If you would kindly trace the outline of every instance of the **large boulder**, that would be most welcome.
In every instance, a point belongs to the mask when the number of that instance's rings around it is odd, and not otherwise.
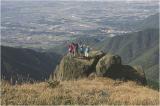
[[[57,80],[67,80],[78,79],[82,78],[87,77],[93,72],[95,71],[95,67],[100,58],[105,54],[101,53],[93,53],[90,58],[86,59],[86,58],[75,57],[71,57],[68,55],[64,56],[61,61],[59,65],[57,67],[53,74],[52,79]]]
[[[121,61],[121,57],[117,55],[107,54],[106,55],[102,57],[99,61],[96,66],[96,72],[98,76],[109,77],[113,79],[119,79],[128,80],[132,80],[140,82],[144,84],[145,83],[146,83],[145,75],[143,69],[139,67],[134,67],[127,65],[122,65]]]
[[[118,70],[119,65],[120,67],[121,65],[121,57],[117,55],[107,54],[106,55],[102,57],[99,61],[96,66],[96,71],[99,76],[104,76],[109,69],[114,66],[116,66]]]

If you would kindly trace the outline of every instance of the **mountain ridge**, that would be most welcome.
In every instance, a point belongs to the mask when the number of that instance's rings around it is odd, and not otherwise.
[[[123,60],[124,64],[137,65],[141,65],[145,72],[148,80],[152,80],[158,83],[159,81],[159,77],[157,76],[159,72],[159,68],[157,67],[153,67],[159,64],[158,58],[159,56],[159,30],[157,29],[144,29],[146,30],[136,32],[129,34],[118,36],[113,37],[105,40],[101,44],[97,45],[100,47],[104,47],[101,49],[109,53],[115,53],[121,56]],[[151,71],[153,70],[149,67],[151,67],[155,70]],[[149,74],[148,74],[149,72],[153,72]],[[155,85],[158,87],[158,84]],[[150,69],[152,70],[147,70]]]

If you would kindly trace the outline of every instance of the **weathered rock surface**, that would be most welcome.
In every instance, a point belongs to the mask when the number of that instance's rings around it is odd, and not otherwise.
[[[83,58],[75,57],[71,57],[68,55],[64,56],[60,63],[57,67],[52,76],[52,79],[57,80],[73,80],[88,77],[93,76],[93,72],[95,77],[96,76],[109,77],[115,79],[134,80],[142,83],[146,83],[145,75],[143,69],[138,67],[132,67],[128,65],[122,65],[121,57],[117,55],[107,54],[100,52],[94,52],[96,53],[92,53],[91,57],[87,59]]]
[[[145,75],[143,69],[139,67],[134,67],[127,65],[122,65],[121,58],[121,57],[117,55],[108,54],[104,56],[99,60],[99,61],[96,66],[96,72],[98,76],[109,77],[115,79],[133,80],[144,83],[146,83]]]
[[[68,55],[64,56],[59,65],[59,67],[58,65],[52,77],[54,78],[52,79],[59,80],[66,80],[77,79],[87,77],[94,71],[95,71],[95,69],[96,65],[100,58],[105,54],[102,53],[98,53],[100,54],[95,54],[95,55],[87,59],[74,57],[76,58],[72,57],[71,57]]]
[[[99,61],[96,66],[96,71],[99,76],[104,76],[108,70],[110,70],[113,66],[117,66],[115,67],[119,68],[117,67],[121,66],[121,57],[116,55],[108,54],[104,56],[99,60]]]

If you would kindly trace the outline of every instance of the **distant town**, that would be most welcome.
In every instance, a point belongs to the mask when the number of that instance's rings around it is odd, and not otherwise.
[[[147,2],[141,3],[137,2],[123,2],[125,3],[117,2],[59,2],[53,1],[37,2],[20,2],[16,1],[12,2],[2,1],[2,5],[1,32],[2,36],[1,37],[1,41],[2,45],[14,46],[31,47],[39,48],[40,47],[44,48],[48,46],[53,46],[60,45],[67,41],[69,41],[78,37],[92,36],[101,37],[107,37],[105,36],[112,37],[118,35],[122,35],[130,32],[136,30],[133,23],[135,23],[149,16],[158,12],[158,4],[153,2],[149,4]]]

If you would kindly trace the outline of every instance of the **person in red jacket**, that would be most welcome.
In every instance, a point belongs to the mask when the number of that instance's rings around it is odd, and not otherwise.
[[[71,43],[70,45],[69,43],[68,50],[70,57],[72,57],[73,51],[73,44]]]
[[[73,54],[74,56],[78,55],[78,44],[71,42],[73,43],[69,44],[68,49],[69,53],[72,57]]]
[[[75,57],[76,50],[75,43],[72,42],[71,46],[72,50],[72,53]]]

